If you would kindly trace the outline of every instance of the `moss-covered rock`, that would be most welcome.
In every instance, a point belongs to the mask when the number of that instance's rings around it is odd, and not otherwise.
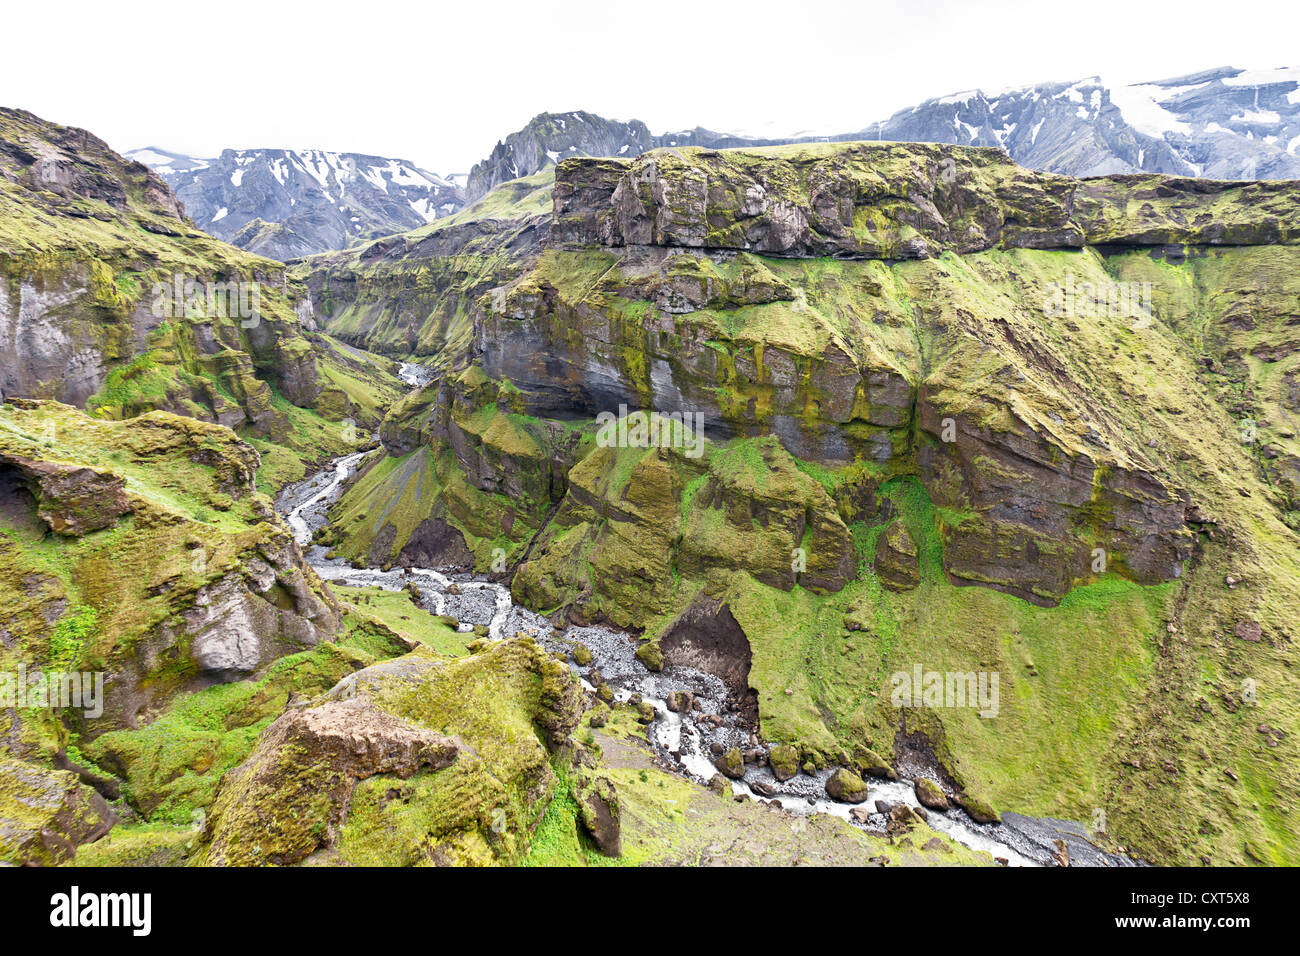
[[[252,756],[224,779],[205,832],[205,860],[210,864],[297,863],[319,852],[325,861],[391,864],[512,862],[527,849],[533,823],[544,807],[556,779],[550,765],[581,716],[580,686],[570,671],[530,641],[510,640],[491,644],[468,658],[446,662],[420,652],[352,674],[311,707],[287,712],[267,730]]]
[[[100,840],[79,847],[74,858],[66,865],[77,867],[174,867],[187,865],[198,841],[199,833],[191,826],[137,824],[117,826]]]
[[[768,762],[776,779],[783,782],[796,776],[799,771],[798,752],[791,744],[780,744],[771,748],[768,755]]]
[[[741,779],[746,771],[743,756],[738,748],[733,747],[718,756],[714,762],[717,769],[725,776],[732,779]]]
[[[648,642],[640,645],[637,649],[635,656],[649,670],[658,672],[662,670],[664,663],[663,653],[657,642]]]
[[[86,721],[69,714],[73,726],[91,737],[136,723],[137,714],[165,706],[179,692],[251,675],[280,657],[309,648],[337,634],[340,623],[339,605],[302,558],[289,532],[253,484],[257,453],[226,428],[158,411],[125,422],[99,421],[61,404],[16,399],[0,408],[0,481],[6,492],[0,519],[0,615],[5,635],[0,660],[61,668],[103,670],[114,693],[104,695],[104,712]],[[46,530],[70,531],[55,550],[44,545]]]
[[[421,516],[442,516],[485,566],[498,547],[521,604],[640,628],[673,659],[668,636],[696,603],[726,604],[751,655],[744,688],[771,739],[807,742],[806,766],[867,743],[903,758],[920,726],[955,793],[973,783],[995,805],[1081,820],[1104,802],[1113,828],[1157,859],[1246,861],[1243,837],[1261,859],[1292,860],[1295,800],[1244,805],[1232,788],[1160,771],[1172,745],[1179,768],[1221,749],[1265,792],[1278,778],[1240,714],[1239,653],[1250,652],[1251,679],[1289,689],[1284,610],[1297,602],[1297,515],[1288,462],[1297,457],[1299,356],[1293,319],[1299,253],[1280,216],[1295,200],[1291,185],[1193,183],[1152,177],[1078,182],[1026,172],[993,155],[938,147],[826,147],[563,163],[556,241],[515,261],[501,291],[461,311],[449,382],[394,419],[392,454],[431,449],[437,469],[386,479],[426,490]],[[998,746],[973,708],[896,709],[888,676],[918,664],[946,672],[1000,674],[999,737],[1018,746]],[[598,410],[659,407],[702,411],[709,428],[704,450],[596,443]],[[895,592],[868,570],[896,534],[916,547],[916,586]],[[378,295],[394,303],[418,266],[391,242],[373,253],[390,268]],[[1270,727],[1286,726],[1288,692],[1261,697]],[[701,209],[690,183],[716,172],[719,195]],[[1245,618],[1260,623],[1257,642],[1222,641]],[[1128,735],[1123,726],[1163,727],[1174,720],[1180,733]],[[660,182],[656,195],[625,179],[634,168]],[[812,196],[841,196],[838,221]],[[1198,825],[1208,806],[1232,827]],[[734,187],[770,183],[765,200]],[[929,174],[950,159],[956,182]],[[379,311],[364,321],[395,337]],[[378,514],[377,490],[355,512]]]
[[[919,564],[917,547],[906,527],[901,521],[896,520],[889,523],[879,537],[875,557],[875,570],[884,585],[892,590],[901,591],[916,587],[919,582]]]
[[[71,772],[51,769],[24,761],[0,758],[0,862],[29,865],[51,865],[70,859],[80,845],[93,842],[109,831],[116,818],[101,796],[85,785]]]
[[[858,772],[869,776],[891,780],[897,780],[898,776],[894,769],[878,754],[873,749],[862,747],[855,750],[855,764]]]
[[[837,768],[828,779],[826,785],[826,792],[831,798],[842,802],[855,803],[862,803],[867,799],[868,789],[866,783],[852,771],[845,768]]]
[[[1001,817],[988,802],[977,796],[969,793],[964,793],[958,797],[958,803],[975,822],[983,824],[1001,823]]]
[[[613,783],[606,776],[578,777],[574,787],[573,796],[578,805],[580,821],[584,830],[602,854],[608,857],[619,857],[622,851],[620,805],[617,791]]]
[[[946,811],[949,807],[948,799],[941,788],[932,780],[925,778],[919,778],[914,785],[914,789],[918,802],[924,807],[931,810]]]

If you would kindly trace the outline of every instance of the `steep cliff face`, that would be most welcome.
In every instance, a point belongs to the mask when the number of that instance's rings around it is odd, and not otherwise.
[[[33,667],[59,653],[54,635],[71,614],[82,610],[93,625],[63,663],[97,663],[107,671],[111,692],[104,714],[89,730],[93,733],[135,724],[137,715],[182,688],[244,677],[294,648],[310,647],[336,633],[339,608],[303,561],[287,530],[252,484],[258,454],[226,429],[158,411],[123,423],[97,422],[61,404],[14,399],[0,418],[0,465],[9,483],[6,537],[12,603],[4,617],[6,645],[28,655]],[[42,548],[32,543],[45,533],[56,535],[57,549]]]
[[[1144,334],[1160,311],[1147,283],[1116,283],[1110,262],[1131,266],[1133,246],[1152,248],[1144,260],[1187,275],[1253,258],[1266,246],[1276,266],[1295,258],[1296,190],[1285,184],[1230,184],[1142,177],[1081,181],[1027,173],[995,151],[870,144],[737,153],[664,150],[630,161],[586,160],[561,165],[549,246],[523,275],[476,303],[474,343],[444,348],[444,362],[481,366],[488,380],[508,387],[495,400],[504,413],[574,422],[623,406],[698,414],[713,440],[772,434],[799,460],[830,467],[868,466],[886,477],[917,475],[937,505],[967,513],[944,528],[945,567],[954,581],[989,584],[1035,601],[1057,602],[1076,583],[1093,578],[1098,548],[1134,579],[1149,584],[1178,577],[1191,550],[1188,483],[1152,453],[1163,444],[1131,388],[1160,368],[1164,386],[1213,415],[1200,364],[1177,336]],[[390,449],[406,455],[424,439],[453,452],[472,485],[497,490],[465,428],[484,403],[462,376],[441,386],[423,436],[396,439],[404,413],[389,419]],[[506,473],[563,472],[577,460],[541,434],[532,462],[512,461]],[[1278,508],[1288,514],[1294,436],[1282,425],[1267,455],[1281,481]],[[1140,294],[1119,304],[1110,289]],[[1281,342],[1273,364],[1289,360]],[[1206,249],[1189,259],[1175,249]]]
[[[357,346],[395,357],[417,357],[434,367],[448,367],[448,358],[463,354],[473,339],[470,316],[476,301],[519,275],[535,257],[550,231],[552,171],[507,183],[466,210],[409,233],[381,239],[344,252],[309,259],[291,269],[291,274],[307,286],[317,319],[331,335]]]
[[[1174,810],[1151,819],[1134,793],[1158,792],[1170,808],[1233,802],[1213,771],[1218,759],[1271,780],[1273,758],[1237,720],[1243,694],[1228,675],[1242,665],[1288,688],[1286,608],[1300,592],[1292,461],[1294,455],[1296,185],[1125,176],[1080,181],[1023,171],[993,150],[865,144],[751,151],[661,150],[636,159],[561,162],[548,241],[515,264],[518,274],[467,304],[470,334],[440,353],[441,379],[395,408],[383,425],[384,446],[337,508],[334,547],[345,556],[403,564],[413,540],[471,553],[482,570],[509,568],[516,598],[535,607],[642,628],[653,643],[701,599],[727,606],[750,643],[763,736],[820,748],[865,746],[887,751],[899,730],[929,739],[950,772],[993,800],[1079,815],[1104,804],[1163,859],[1183,859],[1198,846],[1215,857],[1281,859],[1288,826],[1255,814],[1231,835],[1179,823]],[[1010,701],[998,726],[1055,769],[1035,778],[966,713],[897,712],[888,706],[888,674],[916,662],[998,670]],[[635,420],[607,426],[622,405],[677,417],[653,441]],[[1168,714],[1208,698],[1201,728],[1180,741]],[[1269,699],[1269,720],[1291,720],[1285,696]]]
[[[306,290],[288,281],[281,265],[238,251],[195,230],[166,184],[142,165],[121,158],[89,133],[47,123],[27,113],[0,109],[0,395],[51,399],[88,408],[100,416],[122,418],[160,408],[229,426],[256,440],[288,443],[308,461],[320,456],[320,449],[301,440],[307,422],[354,420],[375,422],[373,391],[398,393],[391,371],[341,354],[310,336],[315,327]],[[329,450],[345,451],[346,442],[334,441]]]

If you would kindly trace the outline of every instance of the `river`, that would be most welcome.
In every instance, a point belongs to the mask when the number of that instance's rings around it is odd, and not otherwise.
[[[744,751],[768,751],[718,677],[692,668],[669,665],[661,672],[650,672],[635,657],[636,637],[604,626],[572,626],[557,630],[548,619],[513,603],[509,588],[478,575],[437,568],[356,569],[312,542],[313,534],[327,523],[329,510],[369,453],[361,452],[337,459],[321,471],[283,490],[276,505],[290,526],[308,562],[324,580],[350,586],[374,586],[397,592],[413,584],[426,611],[455,618],[466,633],[483,624],[494,641],[521,632],[538,640],[547,650],[567,655],[578,641],[593,652],[590,665],[572,665],[589,693],[600,683],[608,684],[618,702],[639,697],[656,711],[646,731],[663,767],[704,784],[715,775],[714,756],[734,746]],[[1133,866],[1128,857],[1100,852],[1079,823],[1004,813],[1002,824],[978,824],[958,807],[945,812],[927,811],[930,826],[964,845],[1015,866],[1053,865],[1058,839],[1067,845],[1073,865]],[[831,799],[824,788],[832,768],[779,782],[765,763],[747,763],[743,779],[731,781],[732,792],[755,800],[778,801],[782,811],[799,816],[826,812],[876,834],[884,830],[888,818],[876,809],[877,801],[919,807],[912,780],[889,781],[867,777],[868,800],[859,806],[872,810],[864,821],[852,814],[856,806]],[[671,711],[666,703],[674,691],[689,691],[695,703],[681,712]]]

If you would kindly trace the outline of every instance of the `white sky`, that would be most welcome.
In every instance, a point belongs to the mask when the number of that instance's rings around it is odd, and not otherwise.
[[[537,112],[582,109],[617,119],[642,118],[655,133],[696,126],[778,135],[856,130],[926,98],[978,87],[988,90],[1101,74],[1113,83],[1159,79],[1221,65],[1261,68],[1300,64],[1300,0],[1180,0],[1174,3],[1109,0],[1056,4],[1039,0],[908,0],[897,2],[818,0],[504,0],[451,4],[397,0],[352,4],[220,0],[199,5],[141,0],[126,4],[64,0],[5,5],[0,63],[0,104],[27,109],[49,120],[89,128],[120,151],[151,145],[208,157],[227,147],[319,148],[405,158],[439,173],[462,172]]]

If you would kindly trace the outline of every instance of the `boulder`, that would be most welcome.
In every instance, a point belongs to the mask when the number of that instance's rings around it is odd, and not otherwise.
[[[1260,624],[1256,621],[1249,619],[1243,619],[1238,622],[1234,629],[1234,633],[1237,638],[1250,643],[1259,643],[1262,638],[1262,629]]]
[[[855,753],[855,763],[860,774],[893,781],[898,779],[897,772],[874,751],[868,748],[860,748]]]
[[[783,782],[796,776],[799,771],[798,752],[791,744],[781,744],[772,748],[768,755],[768,762],[776,779]]]
[[[78,846],[95,841],[109,832],[116,820],[114,813],[96,791],[82,784],[75,773],[51,769],[21,760],[0,758],[0,861],[25,865],[53,865],[72,858]]]
[[[893,806],[889,814],[889,818],[886,827],[886,832],[892,836],[906,833],[924,821],[908,806],[900,803]]]
[[[838,801],[850,803],[862,803],[867,799],[868,789],[866,783],[856,774],[845,768],[838,768],[831,775],[826,784],[826,791],[830,797]]]
[[[726,751],[715,760],[715,767],[723,774],[732,779],[740,779],[744,776],[745,768],[740,750],[734,746]]]
[[[694,701],[694,696],[692,692],[684,690],[674,690],[669,694],[666,702],[668,710],[676,713],[689,712],[692,708]]]
[[[448,661],[422,650],[360,670],[344,678],[315,705],[287,710],[264,731],[250,757],[223,777],[202,836],[203,862],[209,865],[291,865],[318,853],[337,855],[344,862],[379,865],[514,863],[527,851],[534,823],[557,780],[552,762],[574,752],[569,738],[582,714],[582,690],[573,672],[530,641],[510,639],[493,643],[472,656]]]
[[[953,852],[950,846],[940,838],[936,836],[929,839],[922,846],[923,850],[950,854]]]
[[[956,800],[975,823],[986,824],[1000,823],[1000,816],[991,805],[979,797],[965,792]]]
[[[649,670],[657,672],[662,670],[664,662],[663,654],[659,644],[655,642],[647,642],[639,646],[635,654],[636,658]]]
[[[583,830],[591,839],[601,854],[608,857],[617,857],[621,855],[621,823],[619,798],[613,783],[606,777],[600,776],[589,780],[581,781],[574,794],[579,808],[579,817]]]
[[[914,789],[918,802],[925,808],[938,811],[945,811],[949,809],[949,803],[941,788],[931,780],[922,777],[915,782]]]

